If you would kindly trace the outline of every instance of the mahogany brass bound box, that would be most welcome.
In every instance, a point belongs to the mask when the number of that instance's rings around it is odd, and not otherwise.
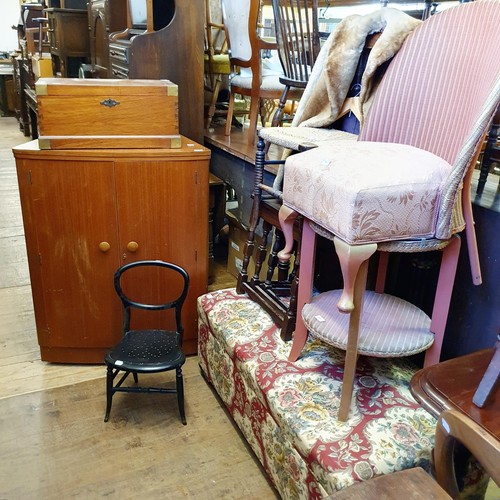
[[[78,149],[181,148],[178,121],[178,86],[167,80],[80,79],[76,78],[40,78],[36,84],[40,149]]]

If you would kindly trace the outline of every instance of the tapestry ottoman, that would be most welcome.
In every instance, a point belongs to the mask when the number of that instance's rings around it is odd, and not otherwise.
[[[428,471],[436,421],[415,402],[410,393],[409,383],[416,369],[404,360],[361,357],[358,362],[353,401],[347,423],[337,421],[345,353],[316,340],[309,340],[299,360],[295,362],[287,361],[291,344],[281,340],[279,328],[259,305],[231,289],[206,294],[198,298],[199,329],[198,352],[200,369],[219,395],[283,499],[323,498],[358,481],[419,465]]]

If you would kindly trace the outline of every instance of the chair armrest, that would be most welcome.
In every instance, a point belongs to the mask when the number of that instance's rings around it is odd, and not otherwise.
[[[461,442],[482,465],[496,483],[500,483],[500,469],[498,465],[500,461],[500,441],[486,431],[469,417],[455,410],[446,410],[441,415],[438,421],[435,438],[434,461],[437,482],[454,498],[458,498],[459,493],[453,463],[453,452],[456,441]]]
[[[259,50],[277,50],[278,46],[277,42],[271,42],[258,37],[257,39],[259,43],[258,42],[258,46]]]
[[[129,35],[129,28],[126,28],[125,30],[111,34],[110,33],[109,40],[112,41],[118,40],[120,39],[127,38]]]

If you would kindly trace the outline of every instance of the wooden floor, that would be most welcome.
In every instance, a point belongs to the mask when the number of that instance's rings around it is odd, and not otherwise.
[[[185,368],[186,413],[188,425],[183,427],[178,417],[176,401],[168,396],[117,395],[108,424],[102,422],[105,407],[103,366],[51,364],[40,361],[37,342],[16,174],[11,148],[29,140],[20,132],[15,118],[1,117],[0,122],[0,378],[0,457],[0,499],[43,498],[95,498],[103,496],[111,498],[244,498],[275,499],[276,494],[256,460],[209,386],[200,375],[196,356],[188,358]],[[234,285],[234,279],[225,272],[225,263],[221,261],[212,289]]]

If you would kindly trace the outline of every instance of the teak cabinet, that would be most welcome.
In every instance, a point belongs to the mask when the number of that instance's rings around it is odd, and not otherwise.
[[[196,352],[197,344],[196,298],[206,292],[208,268],[208,202],[209,150],[182,137],[182,147],[177,149],[119,150],[39,150],[37,140],[14,148],[19,183],[38,338],[42,360],[56,362],[85,363],[100,363],[107,348],[116,343],[121,335],[122,309],[113,287],[113,274],[121,264],[141,259],[162,259],[181,265],[190,274],[190,289],[183,311],[184,349],[187,354]],[[132,285],[146,290],[169,285],[156,283],[153,277],[142,278]]]

